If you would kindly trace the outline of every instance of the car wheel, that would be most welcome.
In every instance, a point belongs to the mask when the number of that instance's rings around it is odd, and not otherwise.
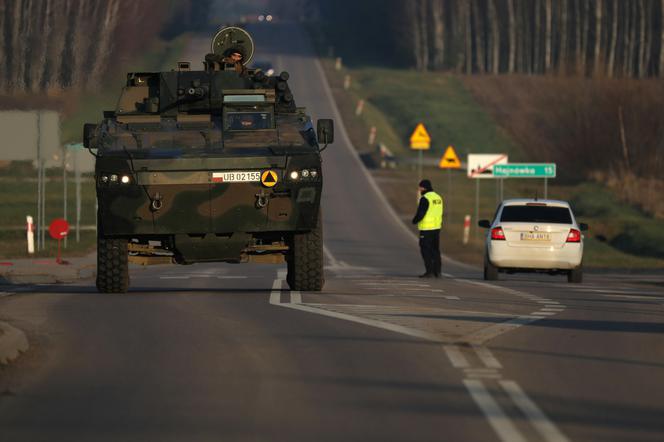
[[[498,269],[496,266],[492,265],[488,258],[488,257],[485,256],[484,265],[484,280],[489,280],[494,281],[499,279],[498,276]]]
[[[569,284],[570,283],[582,283],[583,279],[583,271],[581,266],[578,267],[569,271],[567,275]]]

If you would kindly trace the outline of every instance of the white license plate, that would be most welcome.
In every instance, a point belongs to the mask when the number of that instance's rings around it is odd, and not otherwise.
[[[230,172],[212,172],[212,182],[220,183],[245,182],[259,182],[261,177],[261,171],[234,171]]]
[[[524,241],[550,241],[551,237],[550,233],[546,232],[522,232],[520,236],[521,240]]]

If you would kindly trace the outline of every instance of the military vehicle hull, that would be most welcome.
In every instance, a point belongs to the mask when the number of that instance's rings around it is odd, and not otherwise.
[[[289,234],[310,231],[317,227],[322,186],[320,156],[316,154],[282,156],[204,157],[168,159],[135,159],[130,163],[127,158],[117,157],[98,160],[96,164],[99,230],[106,238],[124,238],[140,244],[159,241],[171,252],[177,261],[185,263],[219,261],[236,262],[248,259],[249,253],[265,243],[273,244],[286,241]],[[275,172],[276,183],[250,182],[224,182],[216,175],[252,171],[262,175],[267,171]],[[315,178],[291,180],[289,172],[314,169],[318,172]],[[101,182],[101,176],[118,175],[117,181]],[[128,177],[128,183],[122,183],[122,177]],[[276,254],[282,252],[273,248]]]

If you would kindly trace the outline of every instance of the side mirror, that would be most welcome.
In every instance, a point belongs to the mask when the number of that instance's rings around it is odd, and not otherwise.
[[[317,122],[317,134],[318,142],[325,145],[333,143],[334,139],[334,124],[332,119],[319,119]]]
[[[579,227],[581,231],[587,231],[589,228],[588,224],[584,223],[579,223]]]
[[[487,228],[487,229],[491,227],[491,224],[489,220],[483,219],[485,220],[481,220],[478,222],[478,226],[483,228]]]
[[[96,124],[85,123],[83,130],[83,143],[84,147],[89,149],[97,147],[93,141],[95,137],[95,133],[97,128]]]

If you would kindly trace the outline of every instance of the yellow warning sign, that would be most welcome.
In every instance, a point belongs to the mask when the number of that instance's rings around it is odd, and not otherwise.
[[[413,132],[410,138],[410,145],[411,149],[416,150],[426,150],[430,149],[430,145],[431,139],[426,129],[422,123],[419,123]]]
[[[261,178],[261,183],[266,187],[273,187],[277,184],[278,180],[278,176],[276,172],[271,170],[267,170],[262,173]]]
[[[444,169],[461,169],[461,163],[453,147],[449,145],[446,150],[439,163],[439,168]]]

